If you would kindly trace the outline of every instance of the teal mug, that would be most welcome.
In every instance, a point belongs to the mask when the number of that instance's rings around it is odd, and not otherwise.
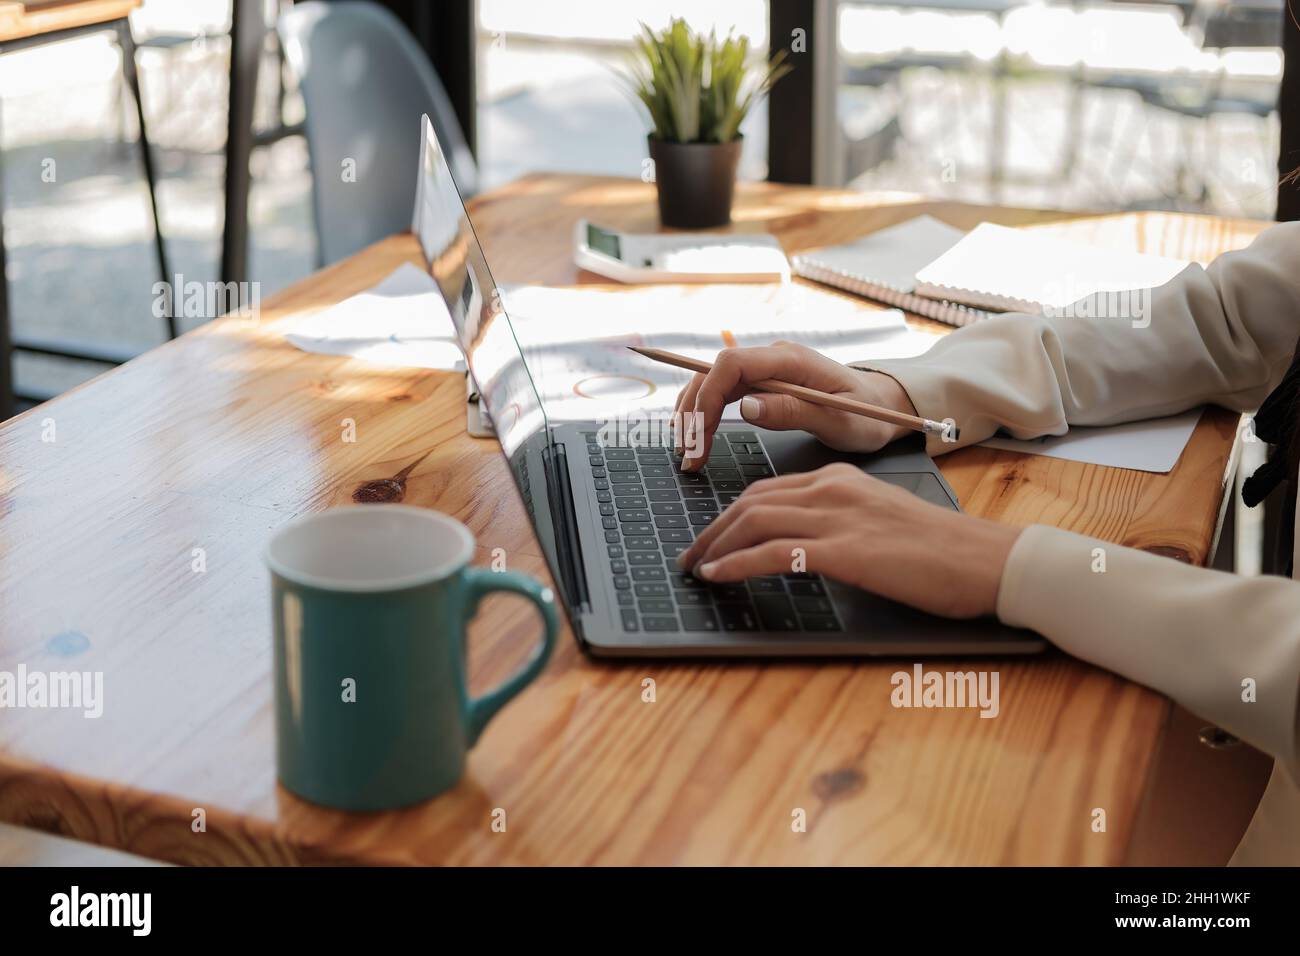
[[[364,505],[337,508],[298,519],[275,532],[265,555],[271,572],[274,631],[274,689],[279,780],[290,791],[316,804],[350,810],[392,809],[424,801],[454,786],[462,775],[467,754],[494,715],[543,671],[560,626],[551,590],[527,575],[470,568],[475,539],[463,524],[439,512],[403,505]],[[482,599],[493,591],[516,592],[535,603],[544,621],[544,640],[524,666],[496,689],[476,699],[467,693],[466,628]]]

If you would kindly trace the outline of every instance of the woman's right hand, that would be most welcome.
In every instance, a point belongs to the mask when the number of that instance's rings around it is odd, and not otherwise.
[[[697,470],[705,464],[725,406],[741,398],[741,416],[750,424],[775,430],[805,430],[836,451],[873,452],[906,433],[904,428],[786,396],[756,390],[752,384],[769,378],[799,385],[912,414],[917,414],[903,387],[889,375],[847,367],[806,346],[779,341],[771,346],[727,349],[719,353],[708,373],[697,373],[678,397],[675,412],[677,449],[683,454],[683,470]]]

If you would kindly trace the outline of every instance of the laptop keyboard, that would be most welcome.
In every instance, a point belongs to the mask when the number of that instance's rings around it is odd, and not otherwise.
[[[605,565],[615,587],[623,631],[656,633],[737,631],[828,632],[842,629],[820,575],[797,573],[752,578],[736,584],[710,584],[682,572],[675,561],[697,535],[742,493],[749,483],[775,474],[759,437],[754,431],[717,431],[707,466],[700,472],[682,473],[680,456],[668,446],[601,446],[596,432],[583,432],[606,546]]]

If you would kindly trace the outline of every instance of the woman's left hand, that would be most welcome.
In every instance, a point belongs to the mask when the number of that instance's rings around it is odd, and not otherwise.
[[[709,526],[679,559],[681,566],[708,582],[732,582],[755,576],[803,572],[818,573],[900,602],[947,617],[964,618],[994,613],[1004,565],[1020,529],[935,506],[903,489],[867,475],[849,463],[836,463],[811,472],[785,475],[754,483]]]

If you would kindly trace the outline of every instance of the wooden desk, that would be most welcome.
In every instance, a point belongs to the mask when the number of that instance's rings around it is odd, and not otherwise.
[[[14,0],[3,0],[0,4],[0,43],[57,33],[110,23],[124,18],[141,6],[142,0],[39,0],[35,2],[18,2]]]
[[[103,671],[106,705],[98,721],[67,710],[9,710],[0,721],[0,819],[176,862],[551,863],[1115,863],[1123,860],[1169,706],[1158,694],[1064,657],[980,663],[1001,672],[1001,716],[983,721],[972,711],[894,710],[889,675],[912,662],[603,664],[585,660],[567,634],[545,674],[489,727],[457,789],[416,809],[358,816],[314,808],[276,787],[273,762],[268,582],[260,554],[271,531],[294,515],[348,503],[355,487],[416,462],[406,500],[455,514],[478,535],[478,562],[504,547],[511,567],[546,574],[496,443],[466,437],[460,375],[386,369],[295,351],[270,324],[358,291],[419,252],[413,238],[399,235],[301,283],[266,304],[261,327],[217,320],[0,427],[0,668]],[[1171,475],[1149,475],[974,448],[945,457],[942,468],[968,510],[1013,523],[1048,522],[1201,563],[1212,543],[1237,416],[1210,412]],[[652,188],[635,181],[536,175],[479,198],[472,212],[498,281],[582,282],[570,260],[571,223],[580,215],[634,230],[654,227]],[[987,216],[1020,223],[1061,217],[758,183],[740,190],[737,228],[771,228],[791,251],[851,238],[924,210],[966,227]],[[1246,243],[1263,225],[1156,213],[1060,222],[1052,230],[1200,260]],[[523,604],[495,598],[472,628],[474,684],[494,683],[528,648],[537,624]],[[1090,831],[1094,807],[1107,809],[1107,832]],[[343,418],[355,420],[357,442],[341,442]],[[642,679],[656,680],[656,703],[642,702]],[[506,833],[491,830],[494,809],[506,810]],[[206,811],[206,833],[190,829],[195,809]],[[794,810],[806,811],[807,832],[792,832]],[[206,571],[194,572],[195,548],[204,548]]]

